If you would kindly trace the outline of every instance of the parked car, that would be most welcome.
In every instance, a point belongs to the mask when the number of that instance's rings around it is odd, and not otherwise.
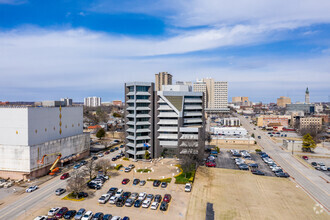
[[[78,198],[84,198],[88,197],[88,193],[84,192],[79,192],[78,194]]]
[[[138,200],[142,200],[143,201],[146,197],[146,193],[145,192],[141,192],[139,195]]]
[[[149,208],[149,207],[151,203],[151,201],[147,199],[148,200],[143,201],[142,208]]]
[[[102,212],[98,212],[97,214],[96,212],[92,219],[93,220],[103,220],[103,218],[104,214]]]
[[[301,157],[305,160],[308,160],[308,156],[303,156]]]
[[[109,189],[107,193],[108,194],[112,195],[111,196],[115,195],[116,191],[117,193],[118,188],[114,187],[113,187]]]
[[[110,152],[114,152],[115,150],[114,149],[110,149]]]
[[[160,203],[162,200],[162,196],[158,194],[156,196],[155,194],[154,202],[156,202]]]
[[[58,188],[55,192],[56,195],[59,196],[67,191],[65,190],[67,189],[62,188]]]
[[[121,219],[123,220],[130,220],[130,218],[126,216]]]
[[[149,209],[156,210],[157,210],[159,205],[159,202],[154,202],[151,204],[151,208]]]
[[[216,163],[209,161],[205,163],[205,166],[208,167],[216,167]]]
[[[131,169],[135,168],[135,165],[134,164],[130,164],[128,167],[132,168]]]
[[[125,170],[125,172],[130,172],[131,170],[131,168],[130,167],[126,167]]]
[[[313,166],[317,166],[317,163],[315,162],[311,162],[312,167]]]
[[[144,186],[146,183],[146,181],[145,180],[141,180],[140,182],[140,186]]]
[[[106,214],[104,215],[102,220],[111,220],[112,219],[112,215],[110,214]]]
[[[122,180],[122,184],[125,185],[129,183],[127,182],[131,181],[127,178],[126,178]]]
[[[113,196],[109,199],[109,203],[111,204],[115,204],[117,201],[119,197]]]
[[[142,200],[136,200],[134,204],[134,207],[138,208],[141,207],[142,204]]]
[[[120,145],[120,148],[124,148],[124,145]]]
[[[158,187],[161,183],[162,182],[158,180],[154,180],[153,185],[154,187]]]
[[[290,175],[284,172],[278,172],[274,174],[278,177],[282,177],[286,178],[290,177]]]
[[[191,192],[192,188],[192,187],[191,183],[186,183],[185,188],[185,192]]]
[[[115,195],[116,197],[120,197],[123,193],[123,189],[118,189]]]
[[[87,161],[83,160],[80,162],[82,166],[87,164]]]
[[[258,168],[258,164],[256,163],[249,163],[249,165],[248,163],[249,167],[254,168]]]
[[[105,156],[102,154],[104,153],[100,153],[96,156],[101,157]]]
[[[81,219],[82,220],[91,220],[93,216],[93,212],[91,211],[87,211],[83,216]]]
[[[114,216],[110,219],[113,220],[121,220],[120,216]]]
[[[69,173],[64,173],[60,178],[61,180],[65,180],[66,179],[70,176]]]
[[[133,199],[134,201],[138,198],[139,194],[135,192],[133,192],[129,198]]]
[[[152,200],[154,199],[154,195],[152,194],[147,194],[146,199],[147,200],[153,201]]]
[[[98,201],[100,204],[104,204],[110,199],[110,195],[108,194],[103,194],[98,200]]]
[[[107,155],[111,152],[109,151],[105,151],[104,154]]]
[[[138,185],[140,181],[140,179],[134,179],[133,181],[133,185]]]
[[[252,174],[257,175],[265,175],[262,171],[258,170],[252,170],[252,172],[251,170]]]
[[[164,201],[163,201],[160,206],[160,210],[162,211],[166,211],[168,208],[168,203]]]
[[[79,163],[77,164],[72,168],[77,169],[81,167],[81,164]]]
[[[97,160],[99,158],[97,156],[93,156],[92,159],[93,160]]]
[[[327,167],[325,166],[320,166],[320,169],[323,171],[327,171]]]
[[[82,218],[86,211],[84,208],[79,209],[78,211],[74,217],[75,220],[80,220]]]
[[[35,220],[47,220],[48,218],[48,216],[37,216],[37,217],[33,219]]]
[[[131,207],[133,204],[135,200],[134,200],[130,198],[128,198],[125,203],[126,208],[127,207]]]
[[[31,186],[27,189],[26,190],[27,194],[28,193],[32,192],[38,189],[38,186],[36,185],[32,186]]]
[[[66,212],[63,217],[65,219],[71,219],[75,216],[76,212],[75,210],[70,210]]]
[[[162,182],[161,184],[161,188],[166,188],[168,184],[167,182]]]
[[[60,207],[56,207],[51,209],[48,211],[48,216],[52,217],[56,215],[57,213],[61,208]]]
[[[240,164],[239,167],[240,170],[249,170],[249,166],[246,164]]]
[[[62,207],[57,213],[55,216],[57,218],[61,218],[68,212],[68,208],[66,207]]]
[[[169,194],[165,194],[163,200],[165,202],[169,203],[171,200],[171,195]]]

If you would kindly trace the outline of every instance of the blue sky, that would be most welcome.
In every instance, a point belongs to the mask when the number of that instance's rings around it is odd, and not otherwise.
[[[326,0],[313,1],[309,0],[271,0],[267,1],[255,0],[238,0],[234,1],[216,0],[181,0],[133,0],[125,1],[114,0],[81,1],[61,0],[54,1],[46,0],[0,0],[0,100],[5,101],[24,100],[22,101],[58,99],[62,97],[71,97],[76,101],[82,101],[85,96],[101,96],[104,101],[123,99],[124,82],[133,81],[154,81],[154,74],[161,71],[167,71],[173,74],[175,80],[195,81],[197,78],[212,77],[219,81],[224,80],[229,82],[229,99],[233,96],[249,96],[252,101],[275,102],[278,96],[289,96],[294,101],[303,101],[305,88],[309,86],[311,101],[330,101],[330,1]]]

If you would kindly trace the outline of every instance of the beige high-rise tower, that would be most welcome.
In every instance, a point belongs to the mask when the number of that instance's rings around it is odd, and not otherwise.
[[[214,81],[214,79],[210,78],[204,78],[206,79],[198,80],[196,81],[193,86],[193,91],[196,92],[203,92],[204,94],[204,104],[205,108],[210,109],[220,109],[227,108],[228,106],[228,91],[227,82],[221,81]]]
[[[155,87],[156,91],[161,91],[162,89],[162,85],[172,85],[172,75],[167,72],[159,72],[159,74],[155,74]]]

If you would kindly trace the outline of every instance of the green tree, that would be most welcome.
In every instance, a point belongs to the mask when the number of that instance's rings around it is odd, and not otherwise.
[[[302,150],[305,152],[310,152],[311,150],[316,148],[316,146],[315,141],[314,141],[312,136],[308,133],[304,135],[303,138]]]
[[[100,139],[103,139],[101,138],[105,137],[105,130],[102,128],[98,130],[96,134],[96,137]]]
[[[148,150],[146,150],[145,153],[145,159],[148,160],[150,159],[150,154]]]
[[[122,117],[122,115],[116,112],[114,112],[113,115],[113,117],[120,118]]]
[[[255,136],[253,132],[251,136],[253,138],[255,138]]]

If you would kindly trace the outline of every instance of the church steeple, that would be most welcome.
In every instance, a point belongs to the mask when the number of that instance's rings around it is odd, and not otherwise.
[[[309,91],[307,86],[306,91],[306,92],[304,93],[309,94]]]
[[[307,86],[305,93],[305,104],[310,104],[309,91]]]

